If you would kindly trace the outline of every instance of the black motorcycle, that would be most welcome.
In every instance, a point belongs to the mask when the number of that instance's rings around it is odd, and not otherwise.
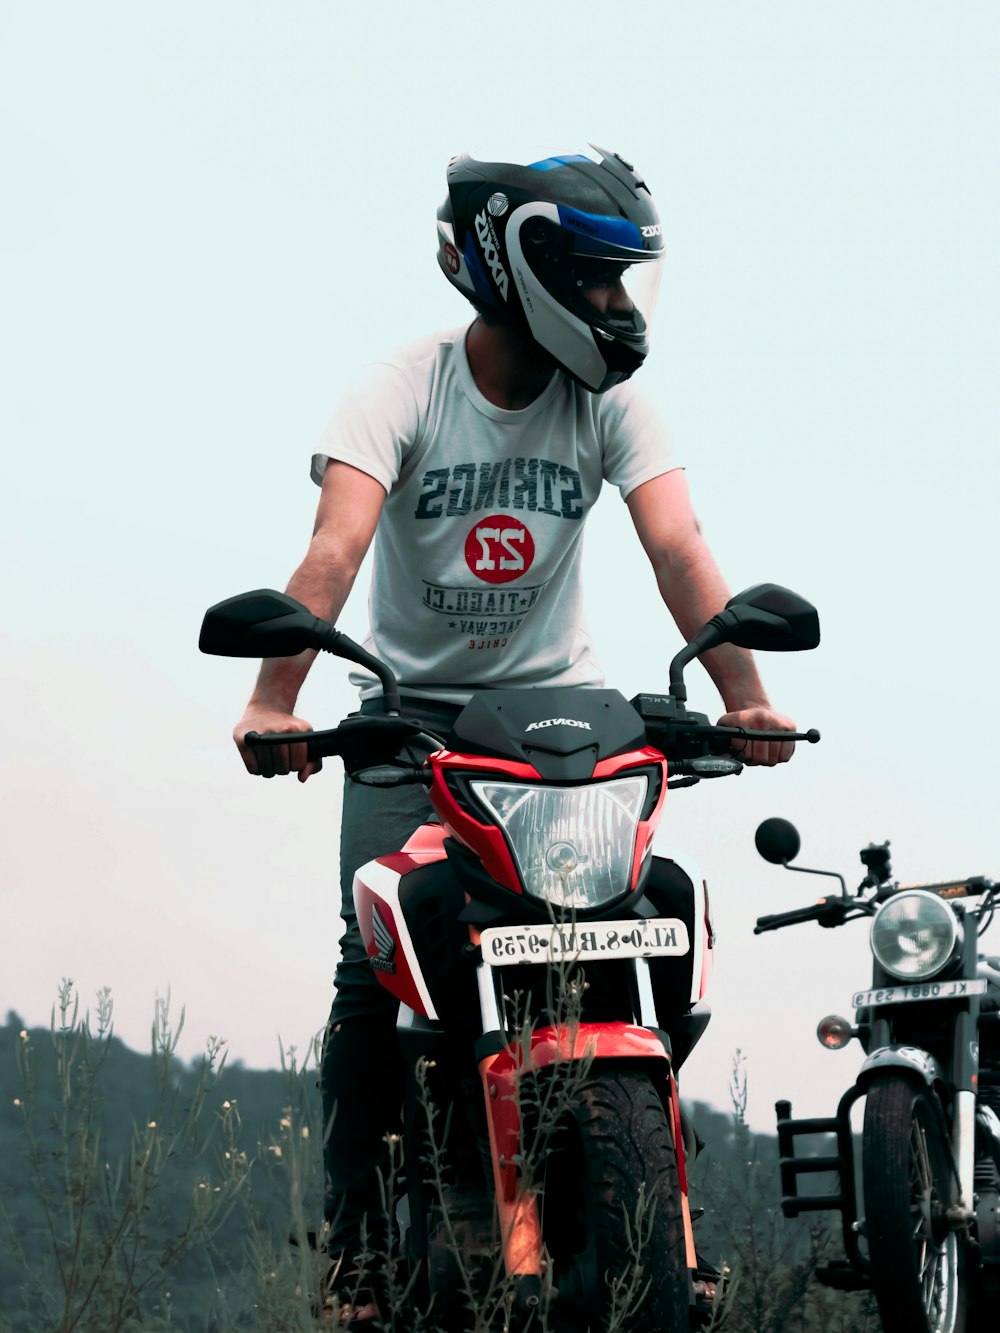
[[[841,876],[790,865],[801,847],[797,830],[784,819],[768,819],[757,829],[756,846],[766,860],[803,873],[834,875],[842,890],[807,907],[758,919],[755,934],[813,920],[828,929],[860,917],[871,918],[872,986],[854,992],[855,1024],[835,1014],[822,1019],[816,1031],[822,1046],[838,1050],[857,1036],[867,1056],[855,1083],[843,1096],[833,1118],[793,1118],[788,1100],[776,1104],[784,1215],[791,1218],[809,1210],[840,1210],[846,1258],[818,1271],[821,1282],[843,1289],[873,1288],[886,1333],[961,1333],[968,1328],[996,1328],[1000,1314],[1000,957],[982,954],[978,940],[993,920],[998,884],[981,877],[903,887],[892,881],[889,844],[871,845],[860,852],[867,873],[852,896]],[[797,1136],[833,1134],[837,1149],[824,1155],[795,1155]],[[798,1193],[798,1177],[836,1171],[840,1185],[831,1193]],[[850,1108],[865,1097],[858,1194]]]

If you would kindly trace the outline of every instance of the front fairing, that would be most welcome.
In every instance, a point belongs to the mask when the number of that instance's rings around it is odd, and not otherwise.
[[[405,850],[361,866],[355,878],[355,904],[363,941],[379,982],[416,1013],[453,1028],[478,1022],[475,974],[479,928],[524,923],[528,899],[504,892],[502,910],[485,905],[455,857],[447,855],[454,845],[437,825],[419,829]],[[650,976],[659,1023],[669,1029],[704,998],[712,968],[713,944],[705,887],[699,873],[664,858],[652,857],[645,887],[617,912],[617,919],[670,918],[682,922],[691,946],[682,956],[649,960]],[[632,1021],[634,972],[627,960],[604,959],[586,966],[585,1016],[594,1021]],[[510,969],[510,990],[519,989],[532,1013],[542,1018],[551,1002],[550,968],[541,963]],[[674,1031],[679,1053],[685,1054],[701,1032]]]
[[[538,790],[547,786],[536,768],[530,764],[442,751],[428,759],[433,776],[430,798],[448,833],[480,864],[483,873],[482,896],[493,902],[510,893],[524,898],[523,910],[543,921],[562,905],[532,891],[532,882],[526,880],[517,846],[478,796],[474,785],[490,780]],[[583,790],[634,775],[644,779],[642,803],[629,842],[627,862],[619,864],[619,875],[600,902],[569,905],[574,914],[583,917],[606,915],[638,888],[647,870],[653,835],[659,819],[666,787],[666,764],[661,753],[650,746],[595,764],[588,780],[563,785],[565,789]],[[586,849],[585,854],[596,856],[601,850],[593,844],[600,831],[589,825],[576,828],[573,839]],[[553,832],[556,842],[563,834]]]
[[[480,862],[487,878],[503,890],[535,902],[543,918],[566,909],[581,916],[604,914],[638,887],[647,868],[652,836],[661,812],[666,783],[666,764],[661,752],[647,744],[642,719],[617,691],[578,689],[488,691],[477,694],[455,722],[448,748],[431,756],[431,801],[450,834]],[[562,853],[572,862],[568,871],[552,860]]]

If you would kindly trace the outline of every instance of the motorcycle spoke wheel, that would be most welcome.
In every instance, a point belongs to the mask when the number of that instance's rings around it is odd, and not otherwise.
[[[863,1174],[866,1220],[874,1289],[885,1333],[964,1333],[966,1322],[965,1251],[957,1233],[947,1224],[946,1211],[952,1196],[950,1156],[936,1108],[925,1091],[901,1075],[880,1080],[869,1091],[865,1113],[863,1148]]]
[[[573,1109],[565,1116],[546,1156],[542,1186],[542,1233],[554,1266],[553,1277],[563,1311],[571,1315],[574,1330],[603,1333],[609,1326],[624,1333],[686,1333],[689,1327],[689,1290],[676,1156],[667,1117],[658,1092],[645,1074],[626,1069],[589,1075],[575,1091]],[[621,1301],[638,1263],[642,1270],[630,1301]]]

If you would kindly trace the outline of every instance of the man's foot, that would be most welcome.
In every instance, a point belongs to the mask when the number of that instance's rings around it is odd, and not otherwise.
[[[726,1276],[728,1272],[728,1266],[721,1272],[701,1255],[696,1255],[697,1266],[692,1276],[695,1301],[693,1310],[692,1327],[699,1327],[710,1321],[725,1293]]]
[[[362,1275],[357,1273],[343,1274],[340,1261],[332,1263],[323,1281],[321,1291],[321,1318],[328,1327],[361,1333],[378,1333],[383,1328],[380,1311],[373,1291]]]
[[[363,1305],[341,1304],[335,1315],[333,1303],[329,1307],[328,1322],[333,1326],[350,1332],[355,1330],[373,1333],[383,1328],[378,1306],[371,1301]]]

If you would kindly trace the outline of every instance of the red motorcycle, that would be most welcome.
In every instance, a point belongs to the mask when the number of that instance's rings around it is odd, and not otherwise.
[[[397,682],[387,666],[286,595],[260,590],[224,601],[207,612],[199,644],[204,653],[253,657],[288,656],[312,647],[360,663],[380,678],[384,713],[350,716],[332,731],[246,737],[257,746],[307,742],[309,758],[340,755],[352,780],[375,786],[422,783],[437,814],[398,852],[361,866],[354,881],[355,904],[369,958],[381,982],[401,1001],[399,1031],[409,1070],[404,1116],[405,1194],[394,1207],[404,1256],[443,1328],[464,1330],[490,1300],[506,1305],[515,1326],[572,1330],[639,1329],[647,1333],[680,1333],[693,1319],[696,1259],[687,1198],[685,1139],[676,1076],[710,1019],[703,998],[711,969],[713,936],[705,883],[651,850],[667,790],[742,771],[731,749],[734,739],[819,739],[818,733],[756,732],[717,726],[685,707],[684,666],[707,649],[728,641],[752,649],[799,650],[819,643],[818,614],[805,600],[776,585],[761,585],[733,598],[671,662],[669,695],[639,695],[629,703],[613,689],[487,689],[473,696],[446,738],[432,735],[401,714]]]

